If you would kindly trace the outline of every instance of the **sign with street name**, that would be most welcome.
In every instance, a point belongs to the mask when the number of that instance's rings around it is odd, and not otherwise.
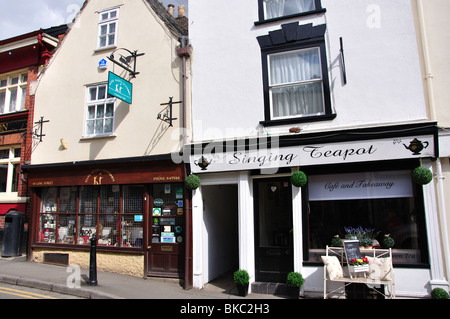
[[[133,84],[128,81],[111,72],[109,72],[108,87],[108,94],[117,98],[129,104],[133,103],[132,102],[132,98]]]

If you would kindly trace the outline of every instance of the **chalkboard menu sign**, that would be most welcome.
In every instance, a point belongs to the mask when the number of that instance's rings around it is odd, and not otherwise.
[[[346,256],[347,260],[348,261],[352,259],[361,259],[362,257],[359,246],[359,241],[357,240],[353,241],[344,241],[343,243]]]

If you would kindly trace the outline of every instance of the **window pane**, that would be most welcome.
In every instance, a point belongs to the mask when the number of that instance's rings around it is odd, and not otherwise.
[[[101,186],[100,191],[100,213],[106,213],[110,214],[119,213],[120,205],[120,187],[115,185],[110,185],[106,186]]]
[[[105,119],[104,132],[105,133],[112,133],[113,131],[113,119]]]
[[[113,246],[119,246],[119,219],[118,215],[100,215],[99,218],[98,245]]]
[[[99,87],[98,88],[98,100],[100,100],[105,99],[106,93],[106,86],[101,86]]]
[[[41,214],[40,218],[40,222],[39,241],[45,243],[55,243],[56,241],[56,215],[54,214]]]
[[[95,134],[102,134],[103,132],[103,120],[96,120],[95,123]]]
[[[59,215],[58,220],[58,243],[67,244],[75,244],[76,228],[76,215]]]
[[[0,113],[4,113],[5,104],[6,96],[6,92],[0,92]]]
[[[307,115],[320,114],[324,113],[324,106],[322,82],[315,82],[312,83],[301,85],[278,87],[272,89],[272,101],[273,117]]]
[[[108,45],[113,45],[115,42],[115,35],[113,34],[114,35],[109,35],[108,38]]]
[[[17,94],[17,89],[12,89],[14,90],[10,90],[10,100],[9,111],[12,112],[16,110]]]
[[[109,25],[109,34],[111,34],[115,33],[116,29],[116,23],[112,23],[110,24]]]
[[[100,35],[103,36],[107,34],[107,30],[108,26],[106,23],[104,26],[103,24],[100,28]]]
[[[270,85],[299,82],[322,78],[321,71],[321,67],[319,53],[319,48],[313,48],[311,49],[302,50],[279,54],[270,55]]]
[[[315,0],[265,0],[265,18],[268,19],[284,16],[305,12],[311,11],[315,10]]]
[[[8,165],[0,165],[0,192],[6,192],[7,177],[8,169]]]
[[[143,229],[142,222],[136,222],[133,215],[122,216],[122,221],[121,225],[122,237],[121,235],[122,240],[121,247],[142,247]]]
[[[80,198],[79,202],[80,202],[79,212],[82,213],[97,213],[98,188],[93,186],[83,186],[80,190]]]
[[[78,220],[78,225],[79,231],[78,236],[78,240],[77,244],[85,245],[89,245],[90,244],[90,240],[92,236],[96,234],[97,230],[97,215],[87,214],[85,215],[79,215]]]
[[[47,188],[42,190],[42,191],[41,212],[56,212],[57,210],[57,203],[58,189],[54,187],[52,188]]]
[[[24,83],[27,83],[28,79],[28,78],[27,74],[23,74],[25,75],[22,75],[22,81],[20,82]]]
[[[14,164],[13,167],[12,187],[11,192],[17,192],[18,190],[18,185],[20,173],[20,168],[19,170],[20,165],[18,164]]]
[[[94,133],[94,122],[93,120],[89,120],[88,122],[87,120],[86,134],[89,135],[93,135]]]
[[[6,80],[1,80],[0,83],[0,87],[6,87],[7,85],[7,80],[5,79]]]
[[[95,106],[89,106],[88,109],[88,119],[95,119]]]
[[[100,39],[100,47],[102,47],[106,46],[106,36],[101,36]]]
[[[139,214],[143,212],[143,186],[139,185],[136,186],[132,185],[128,185],[123,187],[123,213],[130,213]]]
[[[73,213],[77,212],[77,206],[78,188],[76,187],[61,187],[60,189],[59,212],[66,213]]]
[[[25,87],[21,88],[22,94],[21,99],[20,110],[24,110],[25,109],[26,95],[27,89],[28,88]]]
[[[107,104],[106,107],[106,112],[105,116],[108,117],[113,117],[114,115],[114,104]]]
[[[101,21],[107,20],[108,18],[108,13],[103,13],[101,16]]]
[[[16,78],[12,78],[11,81],[11,85],[15,85],[19,83],[19,79],[17,76]]]
[[[117,11],[114,11],[110,12],[110,19],[113,19],[117,17]]]
[[[96,116],[97,119],[100,119],[104,117],[104,105],[97,105],[97,109]]]
[[[10,151],[9,149],[2,149],[4,150],[0,150],[0,159],[9,159],[9,155]]]
[[[97,88],[95,87],[89,89],[89,96],[90,94],[89,99],[90,101],[94,101],[97,100]]]

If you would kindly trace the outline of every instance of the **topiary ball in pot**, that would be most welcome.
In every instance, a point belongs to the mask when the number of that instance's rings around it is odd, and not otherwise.
[[[301,171],[295,171],[291,176],[291,184],[297,187],[302,187],[306,186],[307,182],[307,177],[305,173]]]
[[[448,292],[442,288],[434,288],[431,293],[431,298],[434,299],[450,299]]]
[[[201,183],[200,178],[196,175],[192,174],[187,177],[185,182],[186,188],[190,190],[194,190],[198,188],[199,187]]]
[[[340,235],[337,235],[332,238],[331,239],[331,246],[336,247],[341,247],[343,245],[342,240],[339,236]]]
[[[420,166],[415,169],[414,169],[412,173],[412,177],[414,182],[420,185],[424,185],[428,184],[432,181],[433,177],[433,175],[431,171],[427,168]]]
[[[286,282],[288,286],[293,287],[298,287],[298,288],[302,287],[303,283],[304,283],[304,279],[300,273],[296,272],[290,272],[287,277],[287,278]]]
[[[393,238],[388,234],[386,235],[385,236],[382,241],[382,244],[384,248],[392,248],[394,246],[395,242]]]

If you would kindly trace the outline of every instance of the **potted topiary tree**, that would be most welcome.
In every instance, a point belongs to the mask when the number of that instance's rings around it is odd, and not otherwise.
[[[295,171],[291,176],[291,180],[290,178],[292,185],[293,185],[297,187],[302,187],[306,186],[307,182],[307,177],[305,173],[301,171]]]
[[[450,299],[450,297],[447,291],[442,288],[434,288],[431,292],[431,298],[434,299]]]
[[[383,249],[384,248],[392,248],[394,246],[395,242],[393,238],[389,236],[391,235],[390,234],[386,234],[383,239],[382,242]]]
[[[293,297],[297,299],[299,298],[300,290],[304,282],[304,279],[300,273],[296,272],[290,272],[287,277],[286,283],[290,288],[290,293]]]
[[[342,239],[338,236],[340,235],[335,235],[335,236],[331,238],[331,246],[334,247],[341,247],[343,244]]]
[[[236,272],[235,270],[233,277],[235,285],[236,284],[239,296],[246,297],[248,293],[249,281],[249,275],[247,271],[245,270],[237,270]]]
[[[415,169],[414,169],[412,173],[412,177],[414,182],[420,185],[425,185],[429,184],[432,180],[433,179],[433,175],[431,171],[427,168],[422,166],[420,166]]]

